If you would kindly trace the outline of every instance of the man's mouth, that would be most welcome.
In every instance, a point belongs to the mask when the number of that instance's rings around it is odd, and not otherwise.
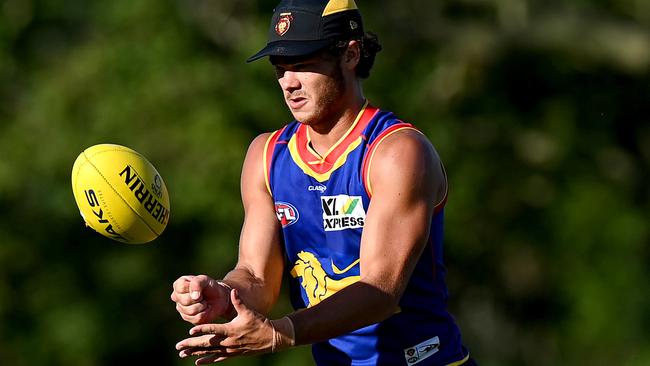
[[[288,99],[288,103],[289,107],[293,110],[299,109],[307,103],[307,99],[303,97],[293,97]]]

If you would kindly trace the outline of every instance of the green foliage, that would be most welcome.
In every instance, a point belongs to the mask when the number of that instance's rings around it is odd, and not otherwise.
[[[182,274],[207,273],[219,278],[234,264],[242,215],[238,179],[248,143],[259,133],[276,129],[289,119],[270,66],[263,61],[248,65],[243,61],[264,43],[273,1],[104,1],[6,0],[0,3],[0,341],[0,358],[5,365],[116,365],[129,363],[189,365],[177,358],[173,346],[189,328],[179,319],[169,298],[172,281]],[[358,0],[367,28],[378,33],[384,47],[364,88],[371,102],[413,122],[429,136],[445,162],[451,185],[447,214],[446,258],[451,296],[450,309],[458,319],[469,347],[482,365],[643,365],[650,364],[650,297],[646,289],[650,271],[649,189],[650,159],[650,6],[646,0],[611,1],[461,0],[395,2]],[[70,170],[77,155],[88,146],[105,142],[119,143],[140,151],[155,164],[171,191],[171,222],[164,235],[149,246],[129,246],[112,242],[84,228],[70,190]],[[311,365],[308,346],[280,354],[232,361],[231,365]],[[273,312],[279,316],[290,309],[285,300]]]

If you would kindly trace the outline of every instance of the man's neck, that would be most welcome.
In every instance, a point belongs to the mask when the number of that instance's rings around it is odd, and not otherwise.
[[[308,126],[312,148],[321,155],[324,156],[328,150],[343,137],[353,124],[365,103],[365,99],[362,95],[357,98],[355,98],[353,102],[349,105],[341,109],[341,114],[332,117],[332,122],[326,125]]]

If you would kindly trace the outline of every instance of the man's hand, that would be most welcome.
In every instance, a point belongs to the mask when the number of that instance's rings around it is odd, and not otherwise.
[[[233,289],[230,293],[230,298],[237,315],[231,322],[222,324],[209,324],[197,325],[190,330],[191,337],[180,341],[176,346],[181,358],[196,356],[201,357],[196,360],[196,365],[220,362],[238,356],[259,354],[273,352],[292,346],[294,342],[293,325],[288,317],[272,321],[261,314],[247,307],[240,298],[237,290]]]
[[[190,275],[186,276],[182,276],[173,283],[173,291],[170,299],[176,303],[176,309],[184,320],[195,325],[208,323],[219,317],[226,318],[231,318],[234,314],[230,302],[230,287],[205,275],[193,276]]]

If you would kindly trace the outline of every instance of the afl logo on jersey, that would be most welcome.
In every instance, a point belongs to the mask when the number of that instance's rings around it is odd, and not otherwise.
[[[298,221],[299,217],[299,212],[292,204],[284,202],[276,202],[275,207],[276,215],[281,224],[283,228],[285,228],[293,224]]]

